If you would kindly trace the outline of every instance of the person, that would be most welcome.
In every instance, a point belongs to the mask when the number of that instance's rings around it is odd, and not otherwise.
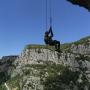
[[[44,41],[46,45],[55,46],[56,51],[58,51],[59,53],[60,49],[60,42],[56,40],[51,39],[53,38],[53,36],[52,27],[50,26],[49,30],[45,32],[44,39]]]

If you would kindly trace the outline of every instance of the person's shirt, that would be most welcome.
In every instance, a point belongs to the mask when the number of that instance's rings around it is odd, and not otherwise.
[[[52,40],[52,36],[50,35],[48,34],[50,33],[45,33],[44,40],[46,44],[49,44]]]

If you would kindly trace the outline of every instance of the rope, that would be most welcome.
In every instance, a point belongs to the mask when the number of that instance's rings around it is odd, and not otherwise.
[[[47,4],[48,4],[47,0],[46,0],[46,32],[47,30],[47,13],[48,15],[47,10],[48,5]]]
[[[52,4],[51,0],[49,0],[49,4],[50,14],[50,26],[52,26]]]
[[[48,0],[46,0],[46,32],[48,28],[48,16],[49,14],[49,26],[53,27],[52,26],[52,0],[49,0],[49,12],[51,13],[48,14]]]

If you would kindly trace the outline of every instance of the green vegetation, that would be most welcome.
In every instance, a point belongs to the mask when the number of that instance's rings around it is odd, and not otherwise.
[[[17,90],[21,90],[21,89],[25,83],[25,80],[24,82],[22,81],[24,76],[26,77],[31,76],[37,76],[38,78],[38,75],[41,79],[39,80],[41,80],[41,84],[45,85],[44,86],[44,90],[65,90],[65,86],[72,88],[70,89],[73,90],[72,87],[76,85],[77,86],[82,90],[83,90],[82,87],[82,84],[83,85],[83,87],[88,83],[86,80],[86,78],[83,74],[82,79],[84,82],[81,84],[77,83],[77,81],[79,77],[80,73],[79,71],[75,71],[75,72],[70,70],[69,67],[66,67],[62,65],[58,64],[56,65],[55,63],[51,64],[47,64],[49,63],[42,65],[39,64],[37,65],[38,64],[34,65],[36,64],[30,65],[28,64],[24,67],[25,71],[22,76],[18,75],[15,77],[11,79],[6,82],[8,86],[10,86],[13,90],[13,88],[17,88]],[[20,86],[20,82],[22,82],[22,87]],[[5,88],[2,86],[0,86],[0,88]],[[1,90],[6,90],[4,89],[0,89]],[[33,72],[32,74],[29,72]],[[27,86],[30,87],[32,86]],[[39,72],[36,72],[37,71]],[[84,85],[83,84],[86,84]]]
[[[0,84],[0,90],[7,90],[5,86],[4,85],[3,83],[1,86]]]
[[[78,41],[74,42],[75,45],[84,44],[84,45],[88,45],[88,39],[90,39],[90,36],[83,38]]]
[[[42,69],[46,67],[46,65],[40,64],[28,64],[24,66],[27,67],[31,67],[36,69],[41,68]]]
[[[24,50],[29,49],[48,49],[53,51],[54,49],[55,51],[55,47],[54,46],[44,45],[26,45],[26,48],[25,46]],[[69,47],[70,49],[71,43],[64,43],[66,44],[61,44],[61,50],[67,50]]]
[[[62,50],[67,52],[71,52],[70,48],[72,44],[73,43],[64,43],[66,44],[61,44],[61,48],[60,46],[61,50],[62,52]]]
[[[42,48],[47,49],[52,49],[50,50],[56,49],[54,47],[47,45],[39,45],[36,44],[32,45],[26,45],[25,49],[44,49]]]
[[[68,68],[63,69],[60,75],[56,74],[53,75],[53,76],[50,75],[50,76],[47,77],[44,83],[45,86],[44,86],[44,90],[65,90],[65,87],[63,85],[65,85],[65,86],[70,86],[72,84],[72,86],[71,86],[73,88],[73,85],[75,85],[80,73],[79,72],[72,72],[71,70],[68,69]],[[71,89],[72,90],[72,89]]]
[[[41,79],[41,82],[44,86],[45,84],[45,83],[43,79],[47,77],[47,79],[49,75],[50,78],[57,76],[58,74],[63,72],[67,67],[65,67],[61,65],[57,64],[59,65],[54,64],[56,63],[50,64],[46,63],[48,64],[42,65],[36,65],[38,64],[34,65],[29,65],[29,64],[25,66],[25,67],[22,68],[22,71],[23,69],[24,68],[25,70],[24,71],[26,71],[22,73],[24,74],[20,75],[22,76],[18,75],[13,78],[12,78],[6,82],[8,86],[10,86],[13,90],[13,88],[17,88],[17,90],[21,90],[20,83],[21,80],[23,80],[23,77],[26,76],[26,77],[30,76],[34,76],[38,77],[38,75]],[[22,85],[24,85],[25,82],[22,81]],[[47,76],[46,74],[47,72]],[[36,72],[37,71],[39,72]]]
[[[64,49],[71,48],[69,47],[73,44],[77,45],[82,44],[88,44],[89,39],[88,41],[89,38],[90,40],[90,36],[88,36],[86,37],[81,39],[77,41],[69,43],[61,44],[61,49]]]
[[[66,49],[71,48],[69,47],[73,44],[71,43],[63,43],[65,44],[61,44],[61,49],[64,50],[62,49]]]
[[[36,73],[36,76],[40,76],[41,78],[41,83],[45,86],[44,89],[47,90],[57,90],[55,89],[60,90],[63,90],[60,85],[61,82],[63,81],[63,83],[69,83],[70,81],[70,79],[71,81],[73,76],[73,81],[75,82],[76,78],[77,80],[78,75],[76,77],[76,74],[77,74],[79,73],[75,73],[74,75],[74,72],[69,71],[69,68],[68,70],[69,67],[66,67],[62,65],[58,64],[56,65],[55,63],[51,64],[47,63],[43,65],[29,65],[29,64],[24,67],[28,67],[33,68],[33,71],[36,70],[40,73]],[[45,78],[47,80],[42,80]],[[27,70],[28,72],[30,71],[28,70]],[[30,73],[27,74],[30,75]],[[34,73],[33,76],[35,76]],[[50,86],[51,84],[51,88]],[[61,80],[62,78],[62,81]],[[54,87],[55,85],[55,88]],[[75,77],[74,76],[75,75]]]
[[[15,90],[20,90],[20,84],[19,86],[20,81],[22,78],[22,76],[18,75],[16,76],[15,77],[8,80],[7,82],[8,86],[10,86],[12,88],[18,88]]]
[[[9,75],[8,77],[7,73],[3,72],[0,72],[0,84],[1,84],[7,80],[8,78],[9,80]]]
[[[63,65],[52,63],[54,64],[49,64],[48,62],[45,64],[31,64],[33,65],[28,64],[24,67],[28,67],[33,68],[38,70],[42,69],[43,71],[44,69],[50,71],[48,70],[54,69],[56,72],[60,70],[64,70],[62,69],[65,68]]]
[[[77,57],[74,58],[78,61],[81,61],[79,60],[85,61],[89,61],[90,63],[90,57],[86,55],[80,54],[79,53]]]

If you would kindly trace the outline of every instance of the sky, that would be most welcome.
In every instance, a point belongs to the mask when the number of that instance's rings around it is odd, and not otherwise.
[[[44,44],[43,37],[44,33],[46,30],[46,9],[45,0],[0,0],[0,57],[10,55],[15,55],[20,54],[25,46],[25,45],[30,44]],[[66,43],[79,40],[80,38],[85,37],[90,35],[90,14],[87,10],[81,7],[77,6],[75,6],[65,0],[51,0],[52,2],[52,14],[53,20],[52,28],[53,26],[54,38],[52,39],[56,39],[58,40],[62,43]],[[48,22],[48,29],[49,27],[49,0],[48,1]]]

